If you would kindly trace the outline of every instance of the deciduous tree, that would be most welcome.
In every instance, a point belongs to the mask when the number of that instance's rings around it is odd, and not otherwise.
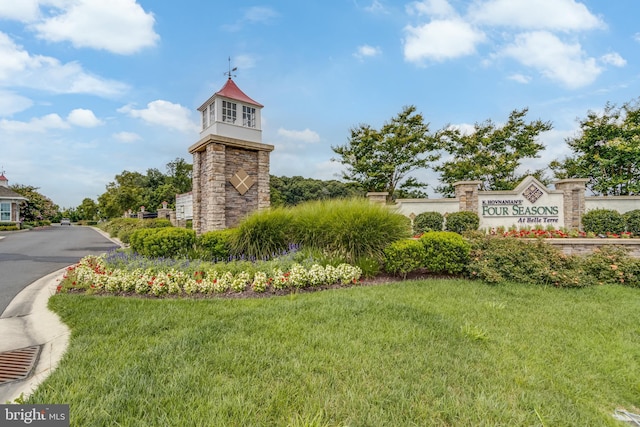
[[[388,192],[388,200],[392,200],[397,189],[409,192],[426,188],[427,184],[419,181],[409,174],[415,170],[428,168],[431,164],[439,159],[437,139],[429,133],[429,125],[425,123],[422,115],[416,112],[416,106],[406,106],[399,114],[386,123],[378,130],[365,123],[351,129],[349,141],[344,145],[331,148],[340,157],[332,159],[345,165],[346,169],[342,174],[343,179],[357,183],[364,191],[381,192]]]
[[[577,135],[565,140],[574,153],[561,161],[556,160],[549,164],[556,178],[590,178],[586,188],[599,195],[635,195],[640,194],[640,110],[639,99],[632,103],[627,103],[619,108],[608,103],[602,113],[589,111],[586,118],[580,120],[580,130]]]
[[[440,132],[442,147],[449,155],[449,159],[433,169],[441,174],[442,185],[437,188],[438,193],[451,197],[454,193],[453,183],[460,181],[481,181],[480,190],[512,190],[527,175],[534,175],[543,182],[543,170],[527,171],[521,174],[517,172],[523,159],[537,158],[545,146],[537,140],[541,133],[552,129],[552,123],[539,120],[526,123],[525,119],[528,108],[512,111],[507,122],[500,127],[490,120],[480,123],[476,123],[472,132],[466,133],[458,128],[448,127]]]

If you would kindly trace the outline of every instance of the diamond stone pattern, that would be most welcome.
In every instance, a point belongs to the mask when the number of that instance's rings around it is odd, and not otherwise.
[[[533,204],[534,203],[541,197],[542,197],[544,193],[534,184],[532,184],[523,192],[523,196],[529,201]]]
[[[255,180],[250,176],[242,169],[235,173],[229,181],[240,194],[243,195],[255,184]]]

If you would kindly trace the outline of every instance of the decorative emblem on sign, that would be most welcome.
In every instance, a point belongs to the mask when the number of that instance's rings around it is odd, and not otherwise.
[[[252,187],[255,182],[255,180],[250,176],[242,169],[238,170],[229,181],[240,194],[243,195]]]
[[[523,193],[523,195],[527,200],[533,204],[534,203],[544,194],[535,184],[531,184]]]

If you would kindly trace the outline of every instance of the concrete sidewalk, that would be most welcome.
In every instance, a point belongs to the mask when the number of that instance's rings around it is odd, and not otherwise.
[[[41,351],[38,359],[30,376],[23,380],[19,380],[0,385],[0,403],[11,403],[23,393],[25,397],[33,392],[40,383],[56,368],[66,349],[69,341],[70,331],[62,322],[58,316],[47,308],[48,300],[54,293],[67,268],[63,268],[40,279],[23,289],[11,302],[5,311],[0,316],[0,352],[19,349],[36,345],[41,345]]]

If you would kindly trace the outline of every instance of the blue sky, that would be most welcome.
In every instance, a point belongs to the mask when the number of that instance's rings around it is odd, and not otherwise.
[[[541,158],[525,163],[526,168],[544,167],[551,160],[569,154],[563,139],[576,133],[578,120],[590,110],[601,111],[607,102],[619,105],[640,97],[640,2],[636,0],[427,0],[423,1],[359,0],[253,1],[161,0],[0,0],[0,167],[12,184],[34,185],[61,207],[75,207],[87,196],[95,200],[122,170],[144,172],[151,167],[165,172],[165,164],[179,156],[191,162],[188,147],[198,140],[199,118],[196,109],[224,85],[229,63],[238,68],[234,81],[249,96],[262,104],[263,142],[276,146],[271,159],[271,174],[335,179],[342,165],[332,161],[332,146],[347,143],[350,128],[364,122],[378,128],[407,105],[415,105],[434,131],[449,125],[468,127],[488,119],[502,124],[513,109],[529,108],[528,120],[551,120],[555,129],[540,136],[547,148]],[[431,171],[418,171],[417,176],[436,188],[438,177]]]

